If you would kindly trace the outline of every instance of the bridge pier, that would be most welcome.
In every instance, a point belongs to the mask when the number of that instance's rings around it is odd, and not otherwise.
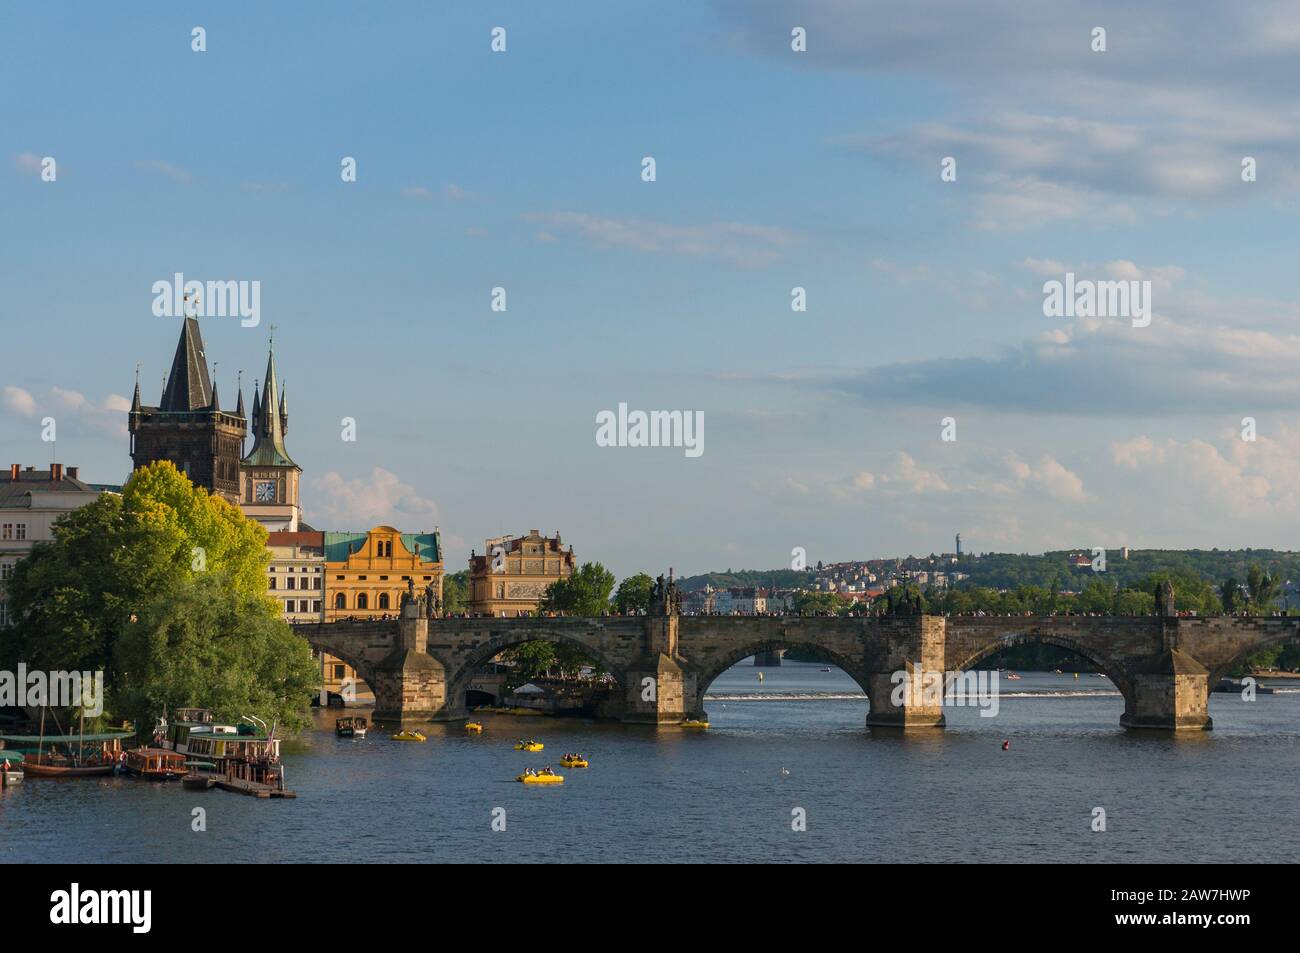
[[[1125,711],[1121,718],[1121,725],[1128,728],[1182,731],[1212,729],[1212,720],[1208,714],[1209,671],[1195,659],[1181,650],[1171,649],[1133,666],[1127,674],[1129,685],[1125,697]]]
[[[399,622],[398,643],[390,654],[372,666],[368,681],[375,695],[374,720],[379,721],[451,720],[456,716],[446,710],[447,682],[444,666],[427,653],[428,637],[428,620],[420,616],[414,603],[404,606]]]
[[[646,616],[644,620],[645,652],[625,670],[623,683],[625,692],[620,720],[630,723],[665,725],[679,724],[689,715],[687,699],[696,699],[695,675],[686,671],[678,661],[679,616],[675,614]]]
[[[785,649],[777,649],[775,650],[761,651],[755,654],[753,664],[756,667],[781,667]]]

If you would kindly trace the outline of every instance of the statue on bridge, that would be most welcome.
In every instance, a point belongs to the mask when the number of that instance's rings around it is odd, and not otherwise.
[[[1164,617],[1171,617],[1176,615],[1175,604],[1175,592],[1172,582],[1167,579],[1157,584],[1155,593],[1156,611],[1157,616]]]
[[[400,602],[400,608],[404,609],[409,604],[416,603],[416,596],[413,579],[408,576],[406,591],[402,594]]]
[[[898,587],[892,587],[886,591],[885,614],[890,616],[911,617],[918,617],[924,614],[924,605],[922,596],[918,588],[909,585]]]
[[[652,590],[649,611],[651,615],[661,616],[680,615],[681,607],[681,593],[673,578],[672,569],[666,581],[662,574],[658,576]]]
[[[436,590],[433,584],[429,583],[425,588],[423,599],[425,611],[424,614],[426,618],[431,619],[439,618],[441,613],[441,601],[438,597]]]

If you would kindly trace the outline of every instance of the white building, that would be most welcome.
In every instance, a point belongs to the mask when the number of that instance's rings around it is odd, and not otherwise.
[[[59,517],[94,500],[103,492],[120,490],[120,487],[93,486],[80,480],[77,467],[66,467],[54,462],[48,470],[38,470],[33,466],[10,465],[7,480],[0,476],[0,626],[8,625],[10,620],[5,589],[17,562],[29,554],[36,543],[53,541],[53,525]]]
[[[280,606],[286,622],[323,622],[325,617],[325,599],[324,590],[325,566],[324,533],[317,531],[273,532],[268,534],[267,549],[271,557],[268,569],[268,593]]]

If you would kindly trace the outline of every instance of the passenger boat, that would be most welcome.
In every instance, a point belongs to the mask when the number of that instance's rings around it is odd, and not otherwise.
[[[534,741],[520,741],[514,746],[515,750],[534,752],[542,751],[545,744]]]
[[[416,730],[403,730],[391,735],[391,740],[397,741],[424,742],[427,740],[426,736],[422,733]]]
[[[280,739],[275,736],[274,725],[268,730],[260,719],[250,717],[242,724],[234,727],[214,725],[212,731],[191,733],[187,740],[188,757],[185,763],[189,768],[200,768],[205,763],[213,766],[212,771],[192,770],[182,779],[190,782],[186,787],[197,786],[196,777],[204,777],[222,788],[265,797],[292,797],[293,793],[286,789],[284,768],[280,758]]]
[[[527,773],[527,772],[516,777],[516,781],[528,784],[559,784],[564,783],[564,776],[556,773]]]
[[[710,724],[707,720],[691,719],[686,719],[681,724],[681,728],[705,730],[709,728]]]
[[[467,732],[476,733],[481,733],[483,730],[483,725],[478,722],[467,722],[464,727]]]
[[[368,724],[364,717],[357,716],[336,719],[336,736],[341,737],[360,738],[366,736]]]
[[[577,756],[578,757],[564,758],[560,759],[560,766],[568,768],[589,768],[589,762],[584,758]]]
[[[6,787],[22,782],[24,775],[22,767],[23,755],[18,752],[0,750],[0,787]]]
[[[127,773],[149,780],[166,780],[181,779],[187,772],[185,756],[175,751],[159,747],[144,746],[126,751],[125,766]]]

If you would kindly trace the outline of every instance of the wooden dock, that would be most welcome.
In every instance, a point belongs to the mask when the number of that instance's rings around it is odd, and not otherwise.
[[[296,798],[296,792],[274,788],[270,785],[206,772],[192,772],[183,779],[184,786],[188,789],[209,789],[214,786],[223,790],[261,798]]]

